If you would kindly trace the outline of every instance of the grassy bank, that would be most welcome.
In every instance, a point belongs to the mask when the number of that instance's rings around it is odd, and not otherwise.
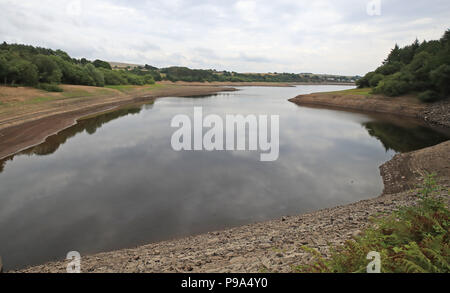
[[[339,95],[343,96],[352,95],[359,95],[367,97],[371,95],[371,88],[356,88],[358,89],[353,89],[338,91],[329,92],[325,92],[322,94]]]

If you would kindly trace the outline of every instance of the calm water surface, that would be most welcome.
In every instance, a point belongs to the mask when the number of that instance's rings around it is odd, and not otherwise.
[[[7,270],[64,258],[67,252],[75,250],[87,254],[123,248],[260,221],[331,207],[377,196],[383,189],[378,167],[398,152],[404,152],[435,144],[448,139],[449,135],[403,119],[399,121],[392,118],[300,107],[286,101],[299,94],[350,88],[339,86],[300,86],[293,88],[242,87],[241,91],[200,98],[166,98],[157,100],[154,104],[125,109],[82,121],[77,125],[49,138],[46,142],[0,164],[0,254]],[[195,106],[202,106],[205,114],[263,114],[280,115],[280,158],[277,162],[265,163],[259,161],[260,152],[174,152],[169,144],[173,133],[170,123],[174,115],[183,113],[192,116]]]

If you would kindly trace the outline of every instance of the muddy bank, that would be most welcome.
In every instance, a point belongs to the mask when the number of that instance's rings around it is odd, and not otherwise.
[[[346,110],[350,110],[374,113],[392,114],[398,116],[416,118],[424,121],[430,124],[443,127],[450,127],[450,101],[446,101],[432,104],[425,104],[420,102],[414,97],[407,96],[392,98],[378,95],[370,96],[341,94],[338,92],[334,93],[317,93],[306,95],[301,95],[289,100],[289,101],[299,105],[310,106],[316,106]]]
[[[128,249],[82,257],[82,271],[100,273],[106,272],[139,273],[182,272],[205,272],[209,273],[222,272],[226,273],[293,272],[293,267],[310,262],[311,256],[302,250],[300,246],[307,245],[318,250],[325,256],[329,256],[329,244],[338,245],[358,234],[370,224],[369,218],[379,213],[390,213],[400,207],[414,204],[417,199],[416,192],[408,190],[417,183],[420,183],[421,170],[437,173],[448,187],[450,142],[445,143],[411,153],[399,155],[381,167],[381,173],[387,186],[383,195],[376,198],[334,208],[322,210],[298,216],[292,216],[262,223],[258,223],[221,231],[210,233]],[[67,262],[61,261],[16,271],[26,273],[65,273]]]
[[[0,160],[28,148],[44,142],[47,137],[57,133],[62,130],[75,124],[77,120],[85,116],[103,112],[118,108],[129,104],[150,102],[160,97],[174,96],[203,96],[225,91],[234,91],[234,88],[228,88],[213,86],[177,86],[160,89],[150,93],[142,94],[137,93],[119,96],[118,97],[83,101],[82,103],[76,102],[69,104],[64,104],[52,111],[39,111],[16,117],[7,117],[1,120],[0,122],[4,127],[0,129]]]

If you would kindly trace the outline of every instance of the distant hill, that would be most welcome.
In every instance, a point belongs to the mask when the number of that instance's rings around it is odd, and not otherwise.
[[[118,62],[108,62],[114,70],[115,69],[132,69],[142,67],[143,69],[144,65],[138,64],[125,63],[119,62]]]
[[[170,67],[159,69],[159,71],[164,78],[165,79],[173,81],[198,82],[208,81],[212,82],[216,81],[221,82],[280,82],[301,83],[305,82],[312,83],[321,83],[325,82],[342,83],[354,83],[361,77],[357,76],[322,75],[313,74],[281,73],[242,73],[225,71],[193,69],[185,67]]]

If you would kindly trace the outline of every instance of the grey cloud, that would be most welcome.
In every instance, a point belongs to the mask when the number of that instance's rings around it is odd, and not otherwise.
[[[17,42],[63,49],[75,57],[99,58],[109,60],[137,63],[146,63],[158,66],[180,65],[201,68],[213,68],[247,72],[268,71],[309,72],[347,74],[362,74],[377,67],[396,42],[403,45],[416,39],[438,39],[447,27],[450,16],[450,2],[439,0],[422,1],[382,0],[382,16],[370,16],[365,12],[368,1],[354,0],[337,1],[325,0],[281,0],[277,1],[261,0],[206,1],[190,0],[140,1],[110,0],[22,1],[0,0],[0,41]]]

